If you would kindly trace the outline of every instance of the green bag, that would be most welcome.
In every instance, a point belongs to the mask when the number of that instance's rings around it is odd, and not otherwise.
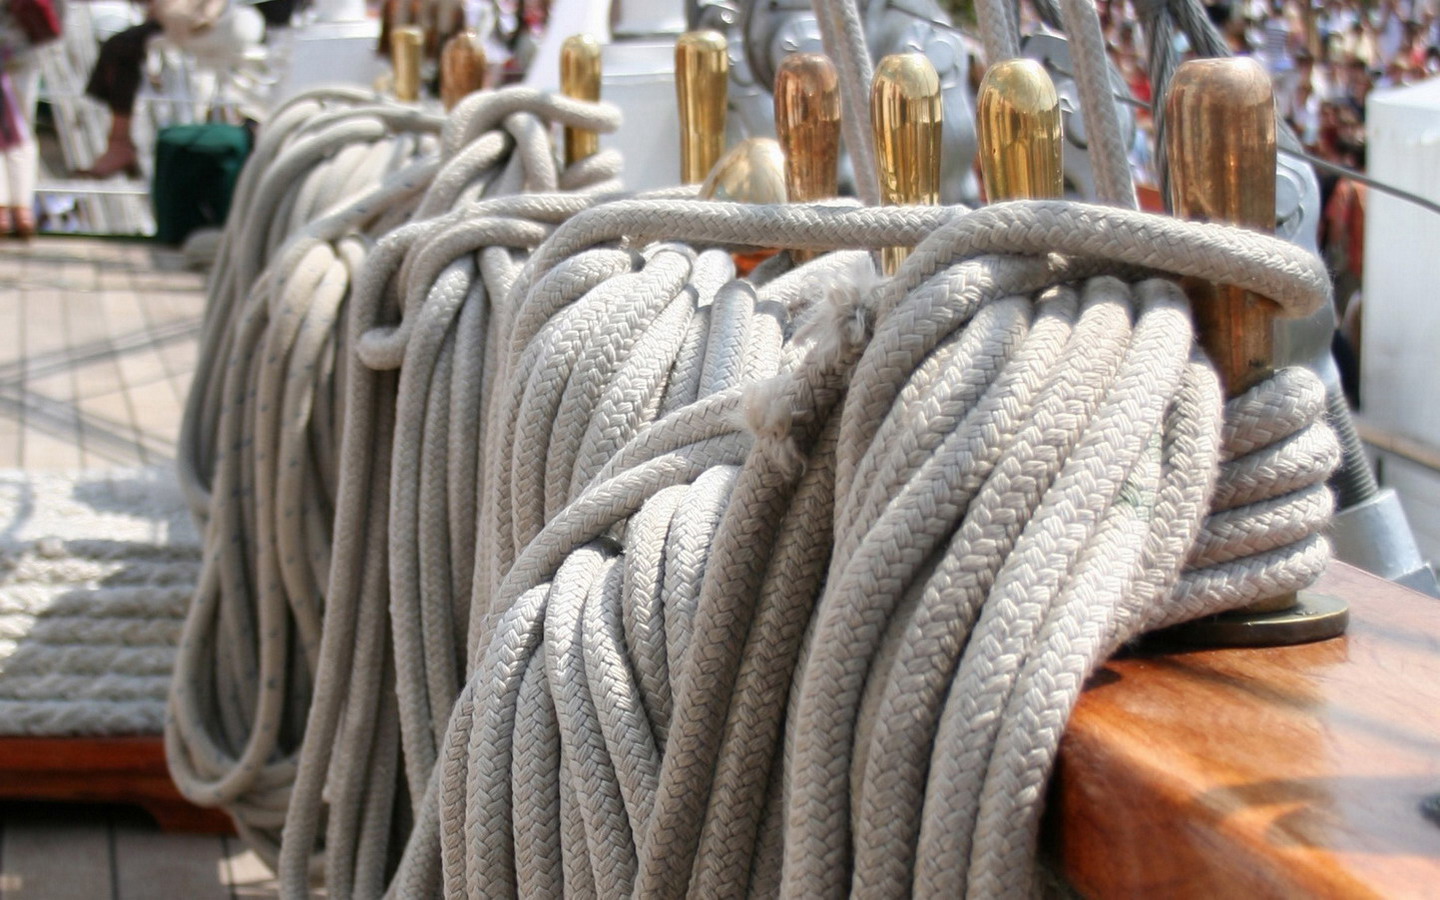
[[[242,126],[216,123],[171,126],[161,129],[157,136],[155,168],[151,191],[156,223],[156,240],[177,246],[195,229],[223,226],[240,172],[251,149],[251,133]]]

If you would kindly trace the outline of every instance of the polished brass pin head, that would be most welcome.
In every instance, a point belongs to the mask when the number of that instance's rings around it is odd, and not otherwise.
[[[589,33],[569,36],[562,44],[560,62],[561,92],[566,96],[581,100],[598,101],[601,88],[601,44]],[[599,151],[599,134],[594,131],[566,126],[564,130],[565,162],[568,166]]]
[[[1167,96],[1166,144],[1171,174],[1170,198],[1175,215],[1189,219],[1226,222],[1273,233],[1275,214],[1275,176],[1276,132],[1274,95],[1270,77],[1254,59],[1246,58],[1188,60],[1175,71]]]
[[[702,183],[699,193],[701,199],[758,204],[786,203],[785,156],[778,142],[769,138],[750,138],[737,144],[723,155]]]
[[[877,165],[883,203],[887,205],[936,205],[939,201],[942,115],[942,99],[940,82],[934,67],[921,53],[905,53],[884,57],[876,68],[871,95],[871,122],[876,143]],[[881,252],[886,274],[893,274],[910,251],[905,248],[888,248]]]
[[[441,55],[440,68],[440,86],[442,103],[447,110],[451,109],[466,96],[483,88],[487,62],[486,53],[478,33],[473,30],[464,30],[451,37],[446,43]]]
[[[778,138],[785,157],[787,193],[791,202],[808,202],[837,196],[837,169],[840,139],[841,111],[838,77],[835,66],[827,57],[817,54],[791,54],[781,62],[775,77],[775,115]]]
[[[395,75],[394,85],[396,98],[402,101],[410,102],[417,101],[420,96],[420,68],[425,37],[423,29],[416,26],[401,26],[393,29],[391,33],[391,43],[392,63]]]
[[[677,40],[675,54],[676,85],[681,133],[681,181],[685,184],[700,184],[723,153],[725,141],[729,67],[726,40],[718,31],[689,31]]]
[[[1038,62],[1028,59],[1012,59],[995,64],[986,73],[979,89],[977,118],[980,158],[986,197],[991,202],[1019,199],[1051,199],[1063,196],[1062,125],[1058,94],[1050,77]]]

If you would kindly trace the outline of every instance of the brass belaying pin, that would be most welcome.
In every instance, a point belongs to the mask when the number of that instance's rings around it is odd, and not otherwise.
[[[758,204],[784,203],[787,199],[785,176],[785,157],[778,142],[769,138],[749,138],[739,143],[723,154],[702,183],[699,192],[700,199]]]
[[[681,184],[701,184],[721,157],[725,146],[729,64],[725,38],[716,31],[688,31],[677,40],[675,51],[676,88],[681,134]]]
[[[775,77],[774,96],[776,127],[784,162],[786,196],[789,202],[806,203],[838,196],[837,173],[840,138],[841,112],[838,77],[834,64],[825,56],[818,54],[791,54],[780,63]],[[791,255],[796,262],[804,262],[816,256],[814,251],[792,250]]]
[[[1166,146],[1171,167],[1170,200],[1175,215],[1185,219],[1230,223],[1266,233],[1273,233],[1275,221],[1276,125],[1272,82],[1262,67],[1250,58],[1188,60],[1175,71],[1166,101]],[[1271,300],[1244,290],[1191,278],[1182,282],[1191,302],[1198,338],[1217,369],[1227,398],[1239,395],[1271,375],[1274,357],[1273,326],[1280,307]],[[1174,636],[1189,643],[1216,645],[1266,645],[1298,643],[1336,636],[1344,631],[1349,617],[1346,603],[1332,596],[1308,591],[1269,598],[1238,612],[1198,621],[1179,629]]]
[[[466,96],[483,88],[486,73],[487,57],[480,36],[473,30],[462,30],[454,35],[446,42],[441,54],[440,65],[440,91],[443,107],[449,111]]]
[[[391,54],[394,73],[394,93],[396,98],[403,102],[414,102],[420,99],[420,73],[423,46],[425,38],[424,31],[417,26],[400,26],[391,30]]]
[[[571,98],[590,101],[599,101],[601,84],[601,44],[590,34],[577,34],[566,38],[561,47],[560,66],[561,93]],[[564,126],[564,159],[567,166],[597,153],[599,149],[599,135],[597,131]]]
[[[1010,59],[991,66],[981,82],[977,99],[977,127],[982,177],[987,201],[992,203],[1020,199],[1055,199],[1063,196],[1062,128],[1059,98],[1051,78],[1037,61],[1026,59]]]
[[[941,86],[935,69],[924,55],[917,53],[888,55],[876,66],[871,96],[871,122],[875,140],[882,203],[889,205],[937,205],[939,200],[942,112]],[[881,250],[883,271],[887,275],[894,274],[911,250],[904,247],[889,247]]]
[[[786,202],[785,157],[777,141],[769,138],[751,138],[740,142],[723,154],[702,183],[698,192],[698,199],[757,204],[777,204]],[[746,276],[757,265],[777,253],[776,248],[766,247],[756,248],[746,247],[734,251],[733,256],[739,273]]]

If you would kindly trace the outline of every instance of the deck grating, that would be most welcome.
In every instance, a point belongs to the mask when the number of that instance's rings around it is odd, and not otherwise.
[[[182,270],[179,254],[144,244],[70,238],[41,238],[27,244],[0,240],[0,467],[46,470],[114,468],[173,463],[183,401],[196,359],[204,296],[204,275]],[[0,803],[0,900],[261,900],[278,896],[272,876],[260,860],[235,837],[162,834],[144,814],[134,809],[66,804]]]

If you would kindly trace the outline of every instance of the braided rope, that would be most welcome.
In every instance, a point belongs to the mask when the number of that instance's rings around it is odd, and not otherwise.
[[[1184,296],[1151,272],[1232,281],[1275,296],[1292,316],[1325,302],[1326,280],[1314,259],[1273,238],[1102,207],[1036,202],[966,210],[745,207],[677,201],[616,201],[581,211],[559,227],[514,277],[515,312],[489,409],[469,637],[469,673],[438,743],[393,895],[659,894],[1019,893],[1031,880],[1039,802],[1063,725],[1086,673],[1131,635],[1309,583],[1324,561],[1325,478],[1336,457],[1313,376],[1287,369],[1222,410],[1213,371],[1195,355]],[[838,252],[750,283],[732,281],[726,256],[648,240],[680,235],[703,244],[766,243],[827,250],[919,243],[894,279],[875,279],[865,254]]]
[[[353,120],[312,97],[276,118],[297,134],[265,144],[267,169],[244,184],[247,209],[217,276],[212,327],[219,368],[200,390],[218,406],[187,441],[192,502],[207,516],[209,554],[172,697],[171,763],[190,795],[223,803],[278,869],[285,896],[303,897],[320,871],[334,897],[470,895],[1013,895],[1031,890],[1042,792],[1081,684],[1103,657],[1136,634],[1309,584],[1326,561],[1327,476],[1339,456],[1314,376],[1286,369],[1227,405],[1196,349],[1178,275],[1238,284],[1301,316],[1328,300],[1324,268],[1293,245],[1238,229],[1162,219],[1112,207],[1041,201],[963,208],[756,207],[678,199],[605,200],[613,158],[557,170],[543,122],[597,125],[590,108],[533,94],[502,93],[469,99],[445,122],[389,109]],[[799,268],[781,256],[739,281],[726,248],[740,244],[832,251]],[[915,247],[895,277],[876,276],[869,252],[895,244]],[[324,198],[360,186],[365,196],[338,208]],[[398,121],[419,135],[386,137]]]
[[[166,731],[170,770],[181,790],[195,802],[224,807],[265,860],[278,861],[293,790],[317,741],[301,742],[315,716],[311,692],[330,685],[323,668],[333,651],[332,563],[344,553],[332,529],[344,495],[343,439],[358,407],[348,391],[368,334],[342,325],[372,268],[368,237],[392,232],[411,215],[460,240],[439,240],[404,274],[436,280],[435,251],[451,250],[451,260],[477,251],[475,228],[463,221],[473,198],[537,189],[612,190],[618,161],[608,154],[561,175],[552,156],[545,117],[608,131],[619,119],[611,110],[519,89],[472,96],[449,118],[339,92],[302,97],[277,114],[237,192],[236,215],[210,288],[205,334],[208,353],[187,407],[182,472],[195,512],[206,525],[206,565],[179,651]],[[414,722],[401,719],[394,684],[409,686],[413,667],[397,668],[382,626],[361,656],[376,663],[346,687],[371,703],[351,703],[339,733],[348,743],[371,751],[338,758],[333,768],[328,853],[336,895],[376,894],[384,887],[395,782],[403,731],[409,744]],[[531,247],[578,204],[558,194],[556,200],[530,203],[539,219],[531,223],[510,215],[497,238],[479,245]],[[427,648],[436,662],[430,692],[447,709],[460,676],[445,673],[442,654]],[[313,837],[296,854],[299,892],[317,866]],[[428,594],[451,595],[449,581],[426,585]],[[385,306],[365,309],[377,325],[390,315]],[[436,350],[422,337],[411,359]],[[473,410],[456,407],[456,421],[474,420]],[[406,755],[414,767],[425,757],[418,749]],[[422,290],[405,304],[407,311],[426,296]]]

